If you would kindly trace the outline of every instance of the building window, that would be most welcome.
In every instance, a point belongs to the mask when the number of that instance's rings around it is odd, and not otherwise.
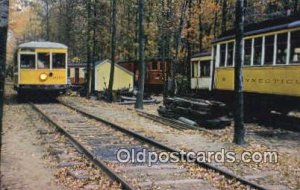
[[[48,53],[38,53],[38,68],[41,69],[46,69],[50,68],[50,54]]]
[[[67,73],[68,77],[70,77],[71,73],[70,68],[68,68]]]
[[[33,55],[21,54],[20,56],[21,60],[20,67],[24,69],[31,69],[35,68],[35,55]]]
[[[221,44],[221,48],[220,59],[220,67],[224,67],[225,66],[226,52],[226,44]]]
[[[274,52],[274,42],[275,36],[266,36],[265,39],[265,63],[263,64],[267,65],[271,65],[273,64]]]
[[[295,32],[291,32],[291,46],[290,59],[290,63],[293,64],[300,64],[300,31],[293,31]]]
[[[66,54],[64,53],[53,53],[52,56],[52,67],[55,68],[65,68],[66,58]]]
[[[246,40],[245,41],[245,45],[244,50],[245,48],[244,52],[245,56],[244,54],[244,65],[251,65],[251,61],[252,47],[252,39],[248,39]]]
[[[234,56],[234,42],[230,42],[229,44],[228,42],[228,53],[227,62],[227,66],[233,66]]]
[[[277,57],[276,64],[286,64],[287,50],[287,33],[282,33],[284,34],[278,34],[277,41]]]
[[[200,76],[201,78],[210,77],[210,61],[201,61],[200,64],[200,73],[201,71]]]
[[[260,38],[255,38],[254,43],[254,59],[253,64],[256,65],[261,65],[262,59],[262,37],[258,37]]]

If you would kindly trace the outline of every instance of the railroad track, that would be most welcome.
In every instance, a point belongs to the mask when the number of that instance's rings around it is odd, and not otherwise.
[[[98,117],[89,114],[70,106],[59,104],[39,105],[31,104],[33,108],[37,111],[49,122],[57,128],[57,130],[70,139],[79,151],[84,153],[94,164],[108,174],[114,180],[118,181],[122,185],[123,189],[209,189],[215,189],[211,181],[204,178],[198,177],[212,171],[217,175],[225,176],[225,183],[232,184],[233,180],[254,189],[265,189],[265,188],[207,163],[182,163],[176,164],[168,162],[166,163],[157,163],[153,166],[149,167],[145,164],[129,162],[120,164],[117,160],[116,152],[121,149],[140,151],[144,149],[148,151],[159,153],[163,151],[180,153],[180,150],[169,147],[156,141],[129,130]],[[201,171],[195,175],[191,172],[191,168],[200,166],[210,170]],[[185,160],[188,157],[184,156]]]
[[[218,134],[205,129],[200,127],[201,126],[194,126],[179,122],[179,121],[171,119],[166,118],[152,114],[144,112],[144,111],[137,110],[138,115],[139,115],[146,118],[162,124],[167,125],[174,128],[181,130],[196,130],[204,132],[212,135],[217,137],[221,137],[222,136]]]

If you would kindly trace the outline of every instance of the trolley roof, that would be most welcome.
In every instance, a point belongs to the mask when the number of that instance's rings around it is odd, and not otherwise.
[[[50,42],[41,42],[31,41],[33,42],[24,43],[20,45],[19,44],[19,48],[27,48],[34,49],[39,48],[56,49],[65,49],[69,48],[65,45],[60,43]]]
[[[193,53],[192,58],[203,57],[210,56],[211,54],[211,52],[199,52],[194,54]]]
[[[300,15],[299,13],[292,16],[279,18],[270,20],[268,20],[261,22],[252,24],[245,26],[244,31],[244,35],[247,36],[266,33],[276,31],[287,29],[291,29],[293,28],[300,27]],[[229,40],[235,38],[235,30],[233,29],[225,32],[218,37],[214,42],[214,43],[221,42],[227,40]]]

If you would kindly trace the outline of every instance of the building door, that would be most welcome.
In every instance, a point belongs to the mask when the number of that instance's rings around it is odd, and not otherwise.
[[[75,68],[75,84],[78,84],[79,82],[79,68]]]

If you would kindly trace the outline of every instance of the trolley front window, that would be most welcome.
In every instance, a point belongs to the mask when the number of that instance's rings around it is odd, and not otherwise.
[[[50,68],[50,53],[38,53],[38,68],[41,69],[46,69]]]
[[[66,54],[62,53],[53,53],[52,56],[52,68],[65,68],[66,64],[65,66],[66,60]]]
[[[300,64],[300,31],[293,31],[295,32],[291,32],[291,46],[290,59],[290,63],[293,64]]]
[[[25,54],[21,54],[20,57],[20,67],[23,69],[34,69],[35,67],[35,55]]]

